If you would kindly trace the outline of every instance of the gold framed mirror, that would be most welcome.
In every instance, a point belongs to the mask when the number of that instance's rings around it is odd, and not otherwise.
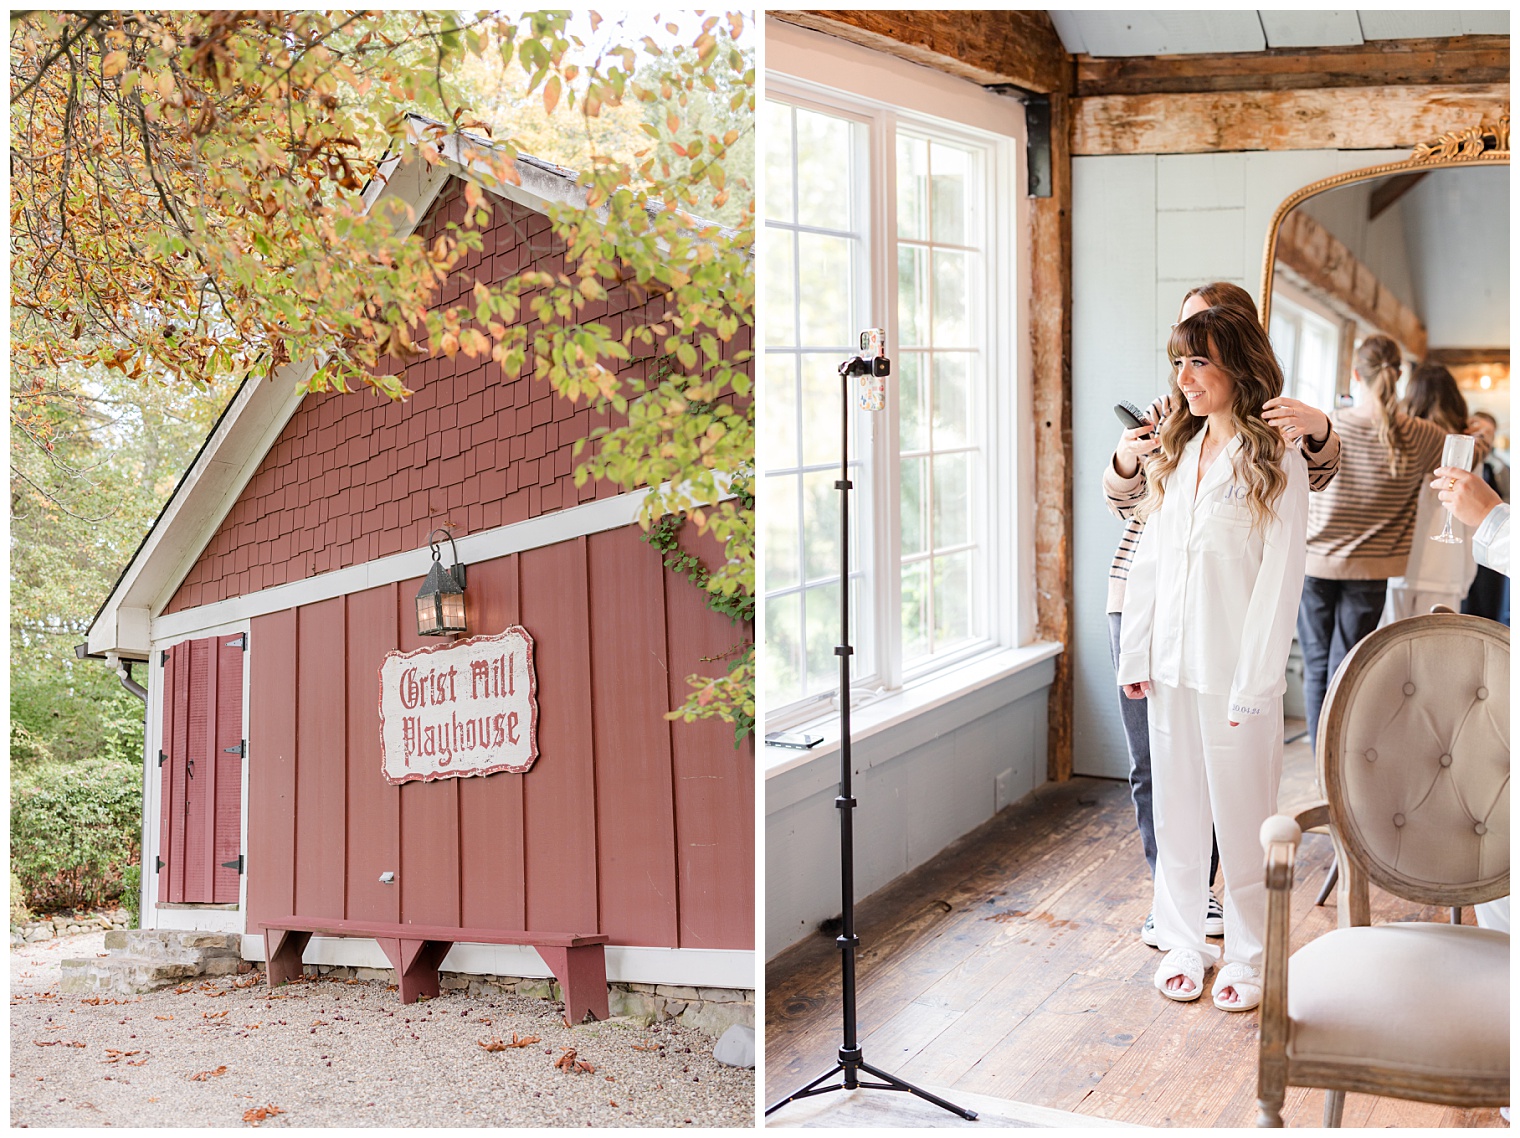
[[[1415,148],[1407,159],[1343,173],[1302,187],[1279,204],[1268,227],[1261,280],[1261,318],[1284,365],[1288,393],[1329,411],[1346,392],[1354,343],[1373,330],[1393,336],[1411,360],[1436,359],[1449,367],[1475,406],[1504,404],[1503,433],[1507,433],[1509,274],[1509,120],[1507,116],[1446,134]]]

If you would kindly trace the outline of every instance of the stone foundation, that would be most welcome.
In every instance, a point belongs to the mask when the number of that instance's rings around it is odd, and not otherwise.
[[[611,1016],[636,1020],[646,1025],[669,1019],[717,1038],[733,1024],[755,1026],[754,992],[749,990],[617,982],[609,983],[609,1009]],[[559,1001],[563,998],[559,984],[551,978],[526,978],[447,972],[439,973],[442,992],[461,992],[471,997],[516,996]],[[395,974],[391,969],[308,964],[303,967],[306,974],[338,979],[373,980],[395,983]]]

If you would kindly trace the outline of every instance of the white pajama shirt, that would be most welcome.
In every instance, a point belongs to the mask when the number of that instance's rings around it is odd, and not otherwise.
[[[1265,525],[1253,525],[1246,482],[1233,469],[1242,445],[1238,437],[1228,443],[1199,482],[1196,471],[1205,430],[1190,440],[1168,481],[1161,509],[1148,522],[1135,553],[1124,601],[1118,679],[1121,686],[1147,680],[1153,685],[1149,707],[1157,846],[1154,918],[1160,948],[1194,948],[1206,961],[1219,958],[1219,950],[1204,938],[1212,828],[1217,834],[1225,880],[1225,961],[1260,965],[1266,917],[1260,825],[1274,813],[1282,760],[1282,693],[1305,571],[1308,487],[1305,459],[1292,447],[1281,460],[1288,482]]]

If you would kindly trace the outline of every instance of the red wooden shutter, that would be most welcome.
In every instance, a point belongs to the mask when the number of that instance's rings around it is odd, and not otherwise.
[[[211,902],[211,797],[209,792],[215,775],[214,750],[215,733],[214,695],[215,639],[209,638],[189,642],[189,665],[188,739],[186,769],[185,849],[182,873],[185,902]]]
[[[165,863],[160,870],[159,900],[174,903],[225,903],[238,901],[241,842],[242,708],[243,642],[240,637],[222,636],[183,642],[169,650],[165,669],[163,729],[164,753],[160,822],[160,856]]]
[[[158,756],[161,784],[159,816],[158,885],[157,897],[160,902],[175,902],[182,899],[182,875],[176,880],[175,871],[182,864],[183,841],[183,742],[179,728],[185,703],[178,686],[186,674],[187,643],[163,652],[161,745]]]
[[[212,845],[212,901],[219,903],[236,902],[239,898],[242,840],[241,828],[242,776],[245,742],[243,711],[244,637],[217,637],[214,651],[216,674],[214,689],[216,697]]]

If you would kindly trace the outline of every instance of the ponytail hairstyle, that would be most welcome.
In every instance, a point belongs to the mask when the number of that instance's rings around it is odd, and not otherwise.
[[[1397,343],[1388,336],[1377,334],[1368,337],[1357,350],[1355,356],[1355,370],[1360,380],[1373,396],[1373,415],[1379,440],[1387,451],[1389,474],[1398,474],[1397,394],[1396,389],[1402,366],[1402,358]]]
[[[1415,368],[1406,388],[1406,393],[1401,407],[1407,414],[1430,421],[1441,427],[1448,433],[1466,433],[1468,410],[1466,403],[1451,372],[1439,363],[1426,361]]]
[[[1179,323],[1172,331],[1168,346],[1169,357],[1174,361],[1170,386],[1174,411],[1163,420],[1160,431],[1161,455],[1152,459],[1147,470],[1149,493],[1139,512],[1145,518],[1157,512],[1164,498],[1165,484],[1180,461],[1187,443],[1205,426],[1206,418],[1193,416],[1179,387],[1177,360],[1204,355],[1231,378],[1233,384],[1231,417],[1242,445],[1234,461],[1237,474],[1246,481],[1253,525],[1263,525],[1275,515],[1274,505],[1288,483],[1281,462],[1286,446],[1280,433],[1262,418],[1263,403],[1282,394],[1284,378],[1268,339],[1251,308],[1248,312],[1232,304],[1210,307]]]

